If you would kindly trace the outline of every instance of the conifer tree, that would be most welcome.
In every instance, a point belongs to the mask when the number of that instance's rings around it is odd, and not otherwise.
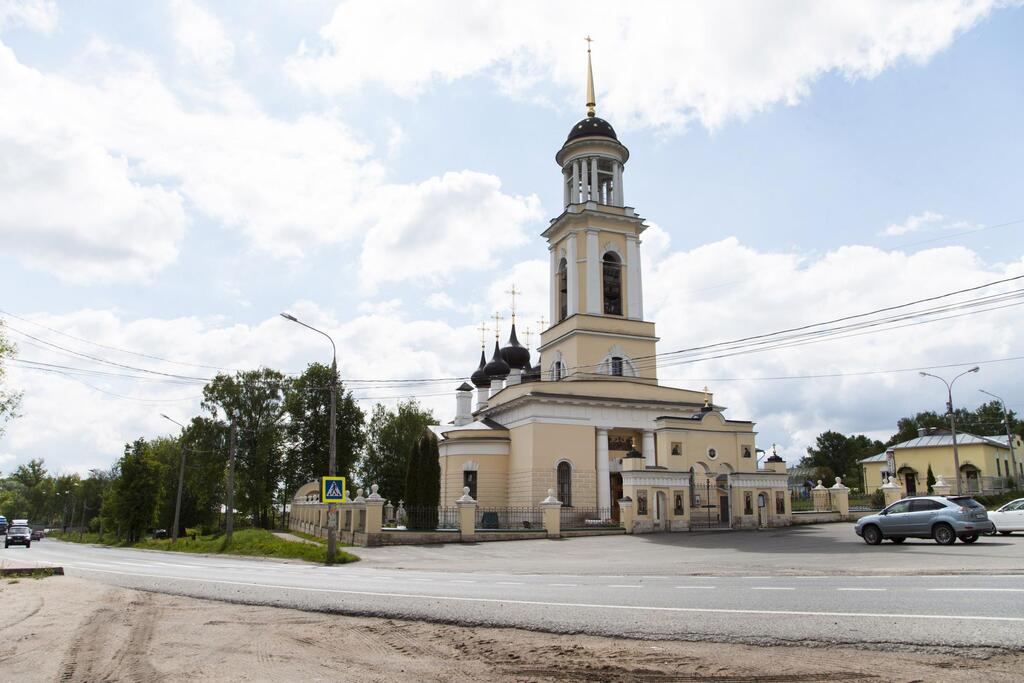
[[[927,489],[929,493],[933,493],[933,487],[936,482],[936,478],[935,478],[930,462],[928,465],[926,479]]]

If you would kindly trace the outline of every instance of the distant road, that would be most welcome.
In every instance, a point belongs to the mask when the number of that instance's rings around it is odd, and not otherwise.
[[[69,575],[131,588],[235,602],[384,617],[450,621],[459,623],[605,635],[768,644],[811,642],[826,644],[870,643],[879,646],[911,646],[927,649],[950,647],[991,647],[1024,650],[1024,574],[953,576],[862,576],[816,577],[758,575],[740,576],[674,576],[651,570],[651,574],[551,574],[486,571],[474,572],[392,569],[360,563],[331,567],[298,563],[82,546],[46,539],[28,550],[18,547],[0,551],[5,565],[20,560],[62,565]],[[501,544],[526,549],[530,542]]]

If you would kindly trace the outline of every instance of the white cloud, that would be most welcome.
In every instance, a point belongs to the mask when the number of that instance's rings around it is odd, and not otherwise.
[[[909,233],[918,231],[931,226],[942,223],[946,218],[941,214],[930,211],[926,211],[920,214],[909,216],[902,224],[890,224],[881,234],[884,236],[900,236]]]
[[[595,67],[599,112],[625,128],[643,126],[672,131],[695,119],[711,129],[777,104],[794,105],[807,96],[813,83],[825,73],[836,72],[849,79],[872,78],[898,63],[924,63],[1004,2],[984,0],[826,2],[811,0],[753,4],[737,0],[711,3],[646,2],[640,4],[601,0],[555,3],[538,0],[496,4],[482,0],[440,5],[409,0],[383,3],[372,0],[352,0],[339,5],[329,23],[321,29],[322,48],[312,50],[305,41],[290,62],[290,74],[302,86],[332,94],[352,92],[370,83],[412,98],[431,86],[483,73],[495,77],[501,91],[536,101],[538,85],[550,81],[561,91],[561,101],[583,110],[584,34],[595,35]]]
[[[10,27],[23,26],[47,34],[51,33],[56,29],[59,18],[59,13],[56,4],[53,0],[0,0],[0,31]]]
[[[227,37],[219,19],[205,8],[190,0],[172,0],[171,9],[174,35],[180,58],[184,61],[198,65],[202,69],[213,72],[223,71],[232,65],[234,57],[234,45]]]

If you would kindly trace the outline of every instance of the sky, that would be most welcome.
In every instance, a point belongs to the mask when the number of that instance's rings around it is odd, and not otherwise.
[[[160,413],[183,422],[199,412],[202,381],[217,372],[268,366],[292,373],[331,356],[326,340],[278,317],[285,310],[330,333],[338,345],[340,372],[364,407],[414,396],[444,422],[455,414],[454,387],[477,366],[481,322],[501,310],[507,336],[511,284],[519,288],[518,328],[535,336],[548,305],[546,224],[562,211],[561,176],[553,157],[585,109],[586,36],[591,35],[598,108],[631,152],[623,180],[626,202],[648,221],[642,247],[646,317],[656,323],[662,352],[797,327],[1024,275],[1024,8],[1021,3],[978,0],[827,2],[411,2],[298,0],[254,4],[183,1],[140,3],[0,0],[0,310],[19,355],[8,364],[8,384],[24,393],[20,413],[0,438],[0,472],[37,457],[59,472],[111,466],[128,441],[177,431]],[[917,369],[950,377],[978,363],[982,370],[957,381],[955,401],[973,408],[990,390],[1024,413],[1024,343],[1019,308],[1012,302],[989,311],[805,345],[660,367],[666,385],[710,389],[728,417],[755,420],[759,445],[795,462],[826,428],[888,439],[900,416],[943,408],[946,388]],[[377,388],[359,380],[443,378],[440,382]],[[951,300],[1021,288],[1010,282]]]

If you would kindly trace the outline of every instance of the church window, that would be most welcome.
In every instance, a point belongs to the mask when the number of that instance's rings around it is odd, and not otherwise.
[[[613,252],[609,252],[604,255],[603,262],[603,279],[604,313],[612,315],[622,315],[622,274],[621,261],[618,255]]]
[[[469,487],[469,494],[471,498],[476,499],[477,497],[477,493],[478,471],[463,471],[463,487]]]
[[[712,460],[716,459],[717,458],[717,454],[716,449],[712,448],[708,448],[708,458]]]
[[[567,316],[568,283],[567,272],[567,262],[564,257],[559,263],[557,275],[558,306],[559,314],[559,320],[564,320]]]
[[[745,458],[750,458],[752,457],[751,448],[748,446],[743,446],[742,451],[742,457]]]
[[[616,376],[623,376],[623,361],[622,357],[615,356],[611,358],[611,375]]]
[[[572,468],[570,462],[562,461],[557,465],[557,490],[558,498],[564,507],[572,507],[572,499],[571,482]]]
[[[564,375],[564,367],[561,361],[555,361],[552,367],[552,379],[555,381],[562,379]]]

